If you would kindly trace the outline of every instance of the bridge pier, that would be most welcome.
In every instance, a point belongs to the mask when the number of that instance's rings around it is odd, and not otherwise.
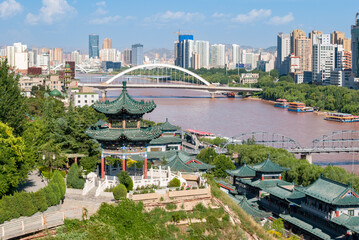
[[[214,99],[215,97],[215,93],[213,92],[210,93],[211,99]]]
[[[312,161],[312,157],[311,153],[304,153],[300,155],[300,158],[303,159],[307,160],[310,164],[314,163]]]

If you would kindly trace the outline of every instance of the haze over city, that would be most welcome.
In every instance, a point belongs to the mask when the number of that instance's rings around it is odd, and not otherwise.
[[[67,51],[78,49],[87,52],[88,34],[92,33],[100,35],[100,42],[106,37],[113,39],[113,48],[122,49],[128,47],[135,42],[141,42],[146,50],[153,48],[162,48],[173,49],[173,42],[178,37],[173,32],[182,31],[191,31],[197,40],[207,40],[213,43],[235,43],[260,48],[264,48],[276,45],[276,36],[278,32],[289,32],[293,29],[299,28],[307,32],[318,30],[325,32],[340,31],[349,35],[356,9],[349,7],[357,4],[357,0],[346,0],[344,5],[333,1],[315,0],[231,0],[220,3],[213,0],[201,0],[191,1],[185,0],[180,2],[168,1],[117,1],[113,0],[101,1],[83,1],[63,0],[59,1],[45,0],[41,1],[5,0],[0,3],[0,29],[2,33],[0,45],[10,45],[15,42],[23,42],[29,46],[44,47],[60,47]]]

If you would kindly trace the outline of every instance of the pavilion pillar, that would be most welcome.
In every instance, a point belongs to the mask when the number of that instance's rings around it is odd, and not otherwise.
[[[103,156],[101,158],[101,179],[104,179],[105,175],[105,160]]]
[[[102,100],[106,100],[106,95],[107,91],[105,90],[101,90],[101,96]]]
[[[144,179],[147,179],[147,146],[145,152],[144,167]]]
[[[126,160],[127,159],[123,158],[122,163],[122,171],[126,171]]]
[[[74,159],[75,163],[75,164],[79,164],[77,162],[77,158],[76,155]]]
[[[126,121],[124,119],[122,122],[122,128],[125,129],[126,127]]]
[[[137,128],[140,128],[140,121],[137,121]]]

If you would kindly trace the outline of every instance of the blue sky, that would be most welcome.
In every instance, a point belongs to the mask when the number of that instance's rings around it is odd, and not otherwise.
[[[276,36],[278,32],[289,32],[293,29],[298,28],[302,29],[307,33],[314,29],[329,33],[335,30],[345,32],[348,38],[350,34],[350,27],[354,22],[355,14],[359,9],[359,0],[342,0],[343,4],[333,0],[224,0],[220,1],[210,0],[114,0],[95,1],[89,0],[0,0],[0,46],[7,45],[20,41],[30,46],[43,47],[62,47],[66,51],[77,49],[88,51],[88,33],[100,34],[101,45],[105,37],[112,38],[114,48],[123,49],[137,42],[144,44],[145,50],[162,47],[172,49],[178,30],[191,32],[196,40],[208,40],[212,43],[234,43],[256,47],[266,47],[276,45]]]

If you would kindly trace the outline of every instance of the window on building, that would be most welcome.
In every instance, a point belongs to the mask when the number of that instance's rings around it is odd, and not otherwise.
[[[353,216],[354,216],[354,210],[348,210],[348,215]]]
[[[80,99],[79,101],[78,99],[78,103],[81,103]]]
[[[86,103],[87,103],[87,100],[83,101]]]
[[[92,103],[94,103],[94,100],[92,100]]]
[[[84,95],[85,98],[87,98],[87,95]]]

